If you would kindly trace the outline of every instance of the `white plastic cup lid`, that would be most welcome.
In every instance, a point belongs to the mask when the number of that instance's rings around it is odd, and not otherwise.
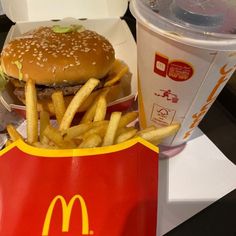
[[[209,33],[226,34],[230,34],[231,36],[236,38],[236,0],[138,0],[151,9],[156,13],[156,17],[162,17],[168,21],[173,23],[174,25],[178,25],[192,31],[192,30],[203,31]]]
[[[219,1],[199,0],[174,0],[171,7],[172,13],[174,18],[179,21],[179,24],[182,24],[188,26],[188,25],[192,25],[192,27],[204,27],[210,31],[217,32],[223,30],[222,25],[224,25],[224,21],[225,17],[224,12],[221,11],[222,7],[226,6],[221,4],[223,3]]]
[[[236,50],[236,0],[133,0],[135,7],[145,20],[162,32],[169,32],[175,34],[179,37],[186,38],[186,44],[188,39],[194,43],[194,41],[198,41],[199,46],[211,43],[213,48],[219,48],[222,50]]]

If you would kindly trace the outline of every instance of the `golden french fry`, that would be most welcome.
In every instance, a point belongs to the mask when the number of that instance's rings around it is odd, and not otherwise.
[[[87,139],[87,137],[93,134],[97,134],[101,137],[104,137],[108,126],[108,124],[103,124],[105,125],[95,126],[94,126],[91,128],[85,133],[81,136],[79,137],[82,138],[83,140]]]
[[[153,130],[146,132],[140,132],[137,135],[149,141],[150,139],[150,141],[154,139],[160,140],[167,137],[172,135],[176,133],[179,129],[180,128],[180,124],[173,124],[171,125],[159,128],[157,128]]]
[[[148,140],[149,142],[155,145],[157,145],[161,143],[162,139],[157,138],[153,138],[153,139]]]
[[[23,137],[21,135],[12,124],[10,124],[6,126],[7,130],[7,131],[11,139],[12,142],[13,140],[13,142],[19,139],[22,139],[23,141]]]
[[[79,147],[79,145],[84,141],[82,139],[74,138],[73,140],[78,147]]]
[[[129,70],[127,66],[125,67],[116,75],[115,76],[115,77],[105,82],[104,87],[112,86],[113,85],[119,81]]]
[[[109,121],[105,120],[103,121],[99,121],[90,123],[80,124],[76,126],[73,126],[66,130],[61,132],[61,133],[64,138],[64,140],[68,140],[77,138],[78,139],[82,139],[84,135],[86,137],[92,133],[100,132],[100,130],[103,131],[103,129],[106,129],[107,125],[108,125]],[[96,127],[101,127],[97,129],[96,128]],[[92,129],[95,128],[95,130]],[[103,128],[101,128],[102,126]],[[103,135],[104,137],[104,134]]]
[[[153,125],[151,126],[150,126],[144,129],[137,132],[137,134],[138,136],[144,134],[142,133],[146,133],[150,131],[158,129]]]
[[[38,121],[37,102],[37,98],[35,84],[30,78],[26,83],[25,92],[26,109],[27,129],[27,142],[30,144],[37,142],[38,138]]]
[[[76,148],[76,144],[71,140],[64,140],[61,134],[58,130],[54,128],[49,125],[49,126],[46,127],[43,134],[57,146],[61,148],[67,149],[70,148]]]
[[[108,125],[109,121],[110,120],[103,120],[101,121],[96,121],[91,123],[91,126],[94,127],[106,125]]]
[[[88,136],[79,146],[79,148],[90,148],[99,147],[97,146],[101,145],[102,141],[102,138],[97,134],[92,134]]]
[[[63,132],[62,133],[64,137],[65,141],[66,140],[72,139],[81,135],[87,131],[91,128],[91,123],[88,123],[84,124],[80,124],[76,126],[73,126]]]
[[[129,112],[125,114],[121,117],[119,124],[119,128],[125,127],[126,126],[130,123],[136,120],[138,116],[138,113],[136,112]]]
[[[91,93],[94,89],[99,83],[99,80],[92,78],[88,80],[76,94],[70,103],[63,117],[59,128],[61,131],[69,128],[73,119],[75,114],[80,106],[86,99]]]
[[[113,112],[111,115],[110,119],[105,135],[102,145],[103,146],[108,146],[113,144],[114,142],[114,141],[118,127],[121,117],[121,112]]]
[[[106,96],[110,90],[110,88],[105,88],[107,89],[104,89],[100,92],[98,96],[90,107],[85,113],[83,117],[80,122],[81,124],[89,122],[92,122],[94,119],[95,114],[97,109],[97,105],[99,98],[103,96],[103,97],[107,97]]]
[[[129,68],[123,63],[119,60],[116,60],[113,65],[110,71],[107,79],[104,85],[104,87],[112,86],[113,85],[119,81],[129,70]]]
[[[8,139],[5,144],[5,148],[6,147],[13,143],[14,142]]]
[[[122,67],[122,63],[121,60],[116,59],[114,63],[113,63],[111,68],[108,74],[112,76],[112,75],[116,74],[120,71]]]
[[[63,141],[64,141],[62,136],[60,132],[56,129],[52,127],[49,124],[44,130],[43,134],[56,145],[60,147],[63,146]]]
[[[62,91],[57,91],[52,94],[52,103],[53,101],[54,109],[55,113],[58,124],[60,125],[62,119],[66,110],[66,108],[65,103]]]
[[[94,118],[95,112],[96,112],[97,102],[94,102],[90,108],[86,111],[80,122],[80,124],[84,124],[90,122],[92,122]]]
[[[105,88],[102,89],[94,90],[89,96],[81,105],[78,110],[78,112],[85,112],[91,107],[94,102],[95,101],[96,101],[98,96],[101,92],[101,91],[105,89]],[[65,99],[67,97],[66,95]]]
[[[45,111],[41,111],[40,114],[40,142],[45,144],[48,143],[48,139],[45,137],[43,133],[45,129],[49,124],[50,126],[50,118],[49,113]]]
[[[137,132],[136,136],[142,136],[144,134],[157,129],[153,124],[152,126],[148,127],[145,129],[141,130],[138,132]],[[158,137],[154,137],[148,140],[148,141],[155,145],[157,145],[163,140]]]
[[[97,102],[97,103],[96,109],[94,117],[94,121],[101,121],[105,119],[107,107],[107,102],[105,96],[100,96]]]
[[[56,146],[54,146],[42,143],[38,142],[36,142],[32,144],[32,146],[40,148],[49,149],[58,149],[58,147]]]
[[[116,137],[117,137],[123,133],[124,133],[128,131],[134,130],[136,128],[132,127],[125,127],[119,128],[119,126],[116,133]]]
[[[118,136],[117,137],[115,143],[121,143],[126,141],[132,138],[136,135],[137,131],[137,130],[133,128],[134,129],[130,129],[125,132],[123,132]]]

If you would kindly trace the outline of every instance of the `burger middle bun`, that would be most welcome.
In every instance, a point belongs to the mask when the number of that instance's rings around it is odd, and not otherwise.
[[[42,27],[21,37],[13,40],[5,47],[2,53],[1,62],[4,72],[7,75],[14,78],[25,81],[30,78],[35,81],[36,84],[41,85],[79,84],[85,83],[88,79],[93,77],[99,79],[103,78],[107,74],[115,60],[115,53],[113,47],[107,39],[93,31],[88,30],[84,30],[81,32],[74,30],[69,32],[63,33],[54,32],[52,27]]]

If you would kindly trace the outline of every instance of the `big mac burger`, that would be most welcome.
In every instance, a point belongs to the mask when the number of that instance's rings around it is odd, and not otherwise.
[[[86,101],[80,109],[82,111],[86,110],[90,103],[104,87],[111,87],[108,97],[108,103],[128,94],[130,89],[130,83],[131,75],[127,66],[124,62],[116,59],[114,49],[110,42],[104,37],[93,31],[84,29],[82,26],[73,25],[68,27],[55,26],[51,27],[41,27],[12,40],[5,46],[1,54],[1,74],[7,78],[14,87],[14,94],[23,104],[25,101],[25,93],[24,91],[25,83],[28,79],[32,79],[36,84],[38,100],[38,110],[44,109],[53,113],[53,108],[51,98],[52,93],[57,90],[62,90],[67,105],[74,95],[89,78],[96,78],[100,80],[99,85],[90,97],[90,101]]]

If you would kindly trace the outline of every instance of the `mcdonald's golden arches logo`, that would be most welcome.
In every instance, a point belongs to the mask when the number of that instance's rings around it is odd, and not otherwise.
[[[89,221],[87,209],[86,204],[82,196],[78,195],[74,195],[71,199],[68,204],[66,202],[63,196],[59,195],[57,195],[51,202],[46,215],[42,231],[42,236],[48,236],[49,232],[52,215],[55,205],[58,201],[60,201],[62,209],[62,232],[68,232],[69,228],[71,213],[73,206],[76,200],[78,200],[81,206],[82,220],[81,218],[82,224],[82,230],[81,234],[84,235],[90,235],[94,233],[89,231]]]

